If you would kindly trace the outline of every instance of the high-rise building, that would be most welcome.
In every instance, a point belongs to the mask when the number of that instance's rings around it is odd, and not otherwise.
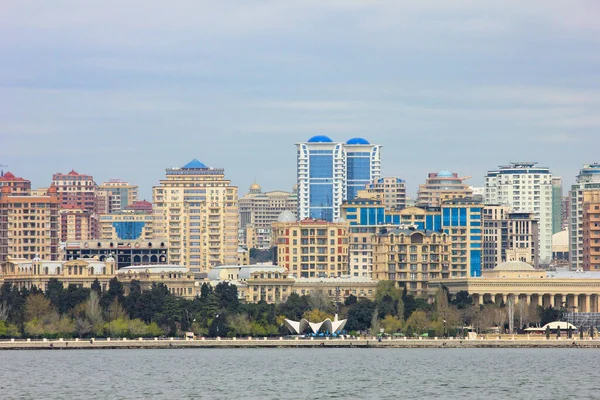
[[[576,183],[572,185],[569,193],[570,213],[569,239],[570,247],[570,255],[569,255],[572,270],[579,270],[583,269],[583,248],[584,240],[583,236],[584,232],[583,222],[584,200],[584,193],[589,192],[600,191],[600,163],[594,163],[592,164],[584,165],[580,171],[576,179]]]
[[[296,277],[307,278],[320,278],[342,276],[348,275],[348,224],[344,222],[333,223],[321,220],[307,219],[296,221],[290,212],[286,211],[280,216],[279,221],[273,224],[273,239],[277,247],[277,263]]]
[[[350,139],[345,143],[332,141],[328,136],[319,135],[311,138],[306,142],[296,144],[297,150],[298,218],[303,219],[309,218],[325,220],[331,222],[339,218],[341,205],[344,200],[352,199],[370,182],[379,178],[381,173],[380,145],[373,145],[361,138]]]
[[[492,269],[503,262],[512,261],[520,261],[525,262],[533,266],[537,266],[538,258],[538,233],[537,220],[533,213],[523,212],[511,212],[511,207],[506,205],[485,205],[483,212],[483,253],[482,257],[484,270]]]
[[[103,200],[102,202],[106,204],[108,209],[106,213],[111,213],[121,211],[134,203],[138,200],[138,186],[119,179],[112,179],[107,182],[105,182],[98,186],[98,195],[102,194]]]
[[[552,234],[559,233],[562,229],[562,199],[563,195],[562,180],[560,177],[553,177],[552,180]]]
[[[384,177],[375,180],[366,185],[366,189],[367,193],[375,193],[381,198],[386,209],[391,210],[399,210],[406,207],[406,188],[405,181],[399,178],[393,177]],[[352,198],[347,199],[352,201]]]
[[[196,159],[180,168],[170,168],[166,170],[166,178],[160,181],[160,185],[153,188],[153,201],[155,205],[154,233],[156,237],[166,237],[169,250],[169,263],[186,266],[198,272],[206,272],[211,268],[218,265],[234,265],[237,261],[238,237],[238,188],[231,185],[230,180],[225,179],[225,171],[221,168],[210,168]]]
[[[595,271],[600,270],[600,191],[587,191],[583,193],[584,198],[583,205],[583,271]]]
[[[100,231],[101,235],[100,239],[108,241],[130,240],[151,241],[155,239],[153,229],[154,215],[150,212],[123,211],[110,214],[99,215]]]
[[[49,188],[47,194],[43,196],[37,196],[23,195],[22,191],[17,187],[7,185],[1,188],[2,196],[0,196],[0,262],[6,261],[7,257],[16,258],[32,259],[37,258],[44,260],[57,260],[59,256],[58,218],[59,200],[55,188]]]
[[[25,196],[31,194],[31,181],[16,176],[10,172],[6,172],[0,176],[0,189],[6,187],[10,187],[10,196],[18,196],[22,195]],[[2,194],[0,190],[0,197]]]
[[[61,229],[61,241],[74,240],[81,240],[94,239],[99,237],[99,233],[97,219],[97,212],[96,196],[97,186],[92,176],[78,173],[73,170],[67,174],[57,173],[53,175],[52,186],[56,187],[61,205],[61,215],[60,219]]]
[[[442,171],[437,173],[429,173],[425,183],[419,186],[416,203],[416,206],[423,207],[440,207],[443,201],[459,198],[472,197],[472,190],[468,185],[463,182],[470,177],[459,177],[457,173],[453,173],[449,171]]]
[[[259,184],[255,183],[250,186],[249,192],[239,199],[240,226],[241,236],[241,243],[248,248],[256,248],[261,250],[265,250],[271,248],[272,229],[272,225],[283,211],[290,211],[296,216],[298,208],[297,190],[294,186],[293,192],[279,191],[275,191],[263,192]]]
[[[549,264],[552,258],[553,196],[552,175],[549,168],[536,166],[536,162],[514,162],[509,165],[501,165],[498,170],[488,171],[485,180],[485,204],[495,204],[508,205],[516,212],[532,212],[538,220],[539,242],[539,263],[544,264]]]

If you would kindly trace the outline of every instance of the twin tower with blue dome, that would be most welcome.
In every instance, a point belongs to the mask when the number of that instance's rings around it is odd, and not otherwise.
[[[316,135],[302,143],[297,143],[297,167],[299,210],[299,219],[311,218],[331,221],[335,221],[341,217],[340,208],[343,201],[356,198],[359,190],[365,189],[368,183],[380,178],[381,170],[380,145],[371,144],[368,140],[360,137],[351,138],[345,142],[334,142],[330,137],[323,135]]]

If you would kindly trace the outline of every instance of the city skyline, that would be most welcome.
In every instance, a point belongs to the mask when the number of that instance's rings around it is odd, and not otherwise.
[[[599,104],[597,4],[538,1],[491,4],[470,1],[417,3],[348,1],[344,2],[249,2],[245,4],[187,2],[176,8],[159,7],[159,1],[113,5],[104,2],[68,5],[21,1],[8,5],[0,17],[0,110],[0,161],[16,174],[32,180],[35,187],[48,185],[48,173],[76,171],[93,175],[99,182],[118,177],[141,186],[140,198],[150,199],[150,191],[167,168],[196,158],[211,166],[225,168],[234,184],[244,190],[255,180],[266,190],[291,188],[295,180],[294,143],[316,134],[327,135],[336,140],[358,136],[383,145],[383,176],[399,176],[406,180],[411,196],[429,172],[449,170],[474,177],[469,183],[481,187],[485,171],[509,160],[532,160],[548,167],[570,187],[581,164],[596,161],[597,129],[600,123],[595,111]]]

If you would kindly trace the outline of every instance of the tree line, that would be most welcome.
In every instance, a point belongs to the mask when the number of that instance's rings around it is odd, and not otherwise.
[[[172,295],[164,284],[153,284],[149,290],[143,290],[138,280],[131,281],[127,296],[121,282],[114,277],[104,292],[96,279],[89,289],[71,285],[65,289],[57,279],[50,279],[45,293],[35,287],[30,290],[16,288],[6,281],[0,288],[0,338],[48,338],[133,337],[183,336],[187,331],[199,336],[214,337],[274,336],[289,334],[283,323],[285,318],[296,320],[305,318],[312,322],[319,322],[338,313],[340,318],[348,318],[345,329],[353,335],[385,333],[411,336],[429,334],[438,336],[459,334],[463,326],[472,326],[475,330],[484,331],[492,326],[504,327],[507,323],[507,307],[490,304],[475,305],[466,291],[450,297],[446,290],[440,290],[433,304],[411,295],[391,281],[380,281],[375,300],[350,296],[342,303],[335,303],[327,296],[317,293],[304,296],[292,293],[286,301],[278,304],[256,303],[243,303],[239,301],[236,286],[224,282],[213,287],[206,283],[201,286],[200,295],[191,300]],[[521,329],[527,326],[551,321],[561,318],[558,310],[532,307],[517,309],[516,318]]]

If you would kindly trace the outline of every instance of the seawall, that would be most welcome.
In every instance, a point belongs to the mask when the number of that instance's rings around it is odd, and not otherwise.
[[[266,339],[255,338],[251,339],[202,339],[188,340],[172,338],[162,339],[110,339],[84,340],[68,339],[46,340],[0,340],[0,350],[33,350],[37,349],[56,350],[83,349],[158,349],[181,348],[600,348],[600,339],[558,338],[545,339],[536,337],[527,339],[520,338],[484,339],[445,339],[441,338],[433,339],[384,339],[380,341],[376,339],[332,339],[323,338],[305,339],[270,338]]]

